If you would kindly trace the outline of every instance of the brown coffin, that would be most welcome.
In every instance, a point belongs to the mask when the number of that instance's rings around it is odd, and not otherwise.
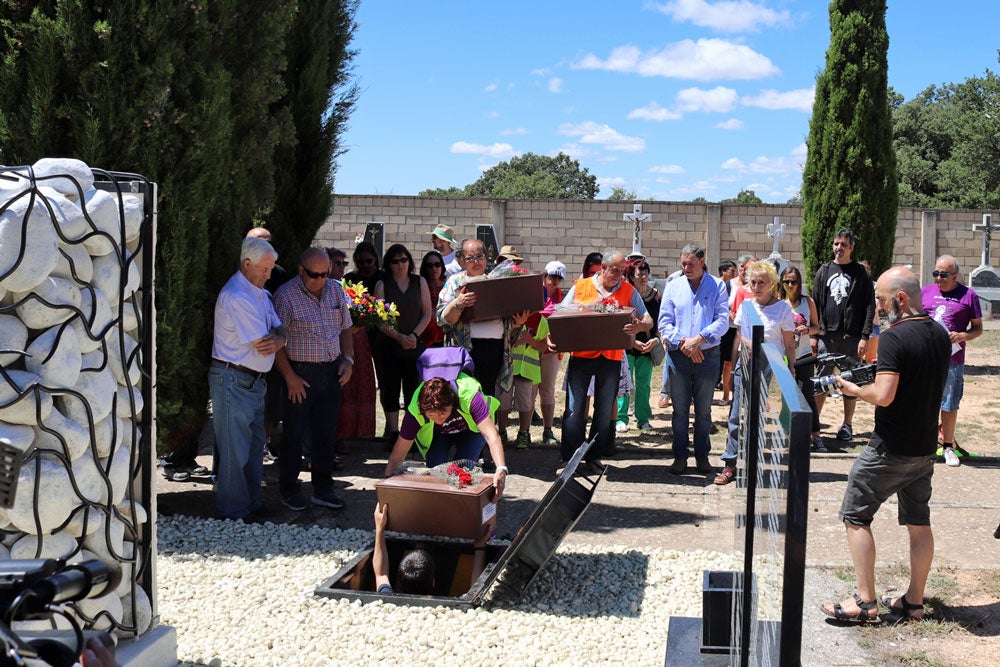
[[[634,342],[634,336],[623,333],[622,329],[632,321],[631,311],[616,313],[603,313],[586,310],[557,310],[547,317],[551,338],[559,352],[570,352],[630,349]]]
[[[541,276],[537,274],[528,274],[521,276],[514,276],[473,280],[465,284],[468,291],[477,294],[477,301],[474,306],[463,311],[460,321],[467,322],[490,320],[512,315],[525,311],[539,311],[544,305],[544,296]]]
[[[379,481],[375,485],[379,505],[388,504],[390,508],[388,530],[430,536],[449,537],[473,540],[480,538],[488,525],[492,528],[496,522],[496,505],[493,501],[494,493],[491,475],[484,475],[478,484],[462,487],[449,485],[446,481],[431,475],[403,474]]]

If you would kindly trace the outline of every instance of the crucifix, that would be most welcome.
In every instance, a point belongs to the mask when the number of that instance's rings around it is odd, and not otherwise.
[[[642,223],[647,222],[651,220],[651,214],[642,214],[642,204],[634,204],[632,214],[627,213],[623,214],[623,221],[633,223],[633,234],[632,255],[642,255],[641,246],[641,237]]]
[[[776,216],[773,219],[773,223],[768,224],[766,228],[767,234],[773,238],[773,250],[770,256],[772,258],[780,258],[779,246],[781,238],[786,235],[786,225],[783,223],[779,223],[780,218]]]
[[[983,222],[973,224],[972,231],[984,231],[981,260],[981,266],[988,267],[991,265],[991,232],[995,230],[1000,230],[1000,227],[993,226],[991,222],[992,218],[991,214],[983,214]]]

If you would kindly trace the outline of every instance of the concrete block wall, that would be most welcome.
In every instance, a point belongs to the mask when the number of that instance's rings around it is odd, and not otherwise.
[[[405,243],[417,259],[430,249],[429,232],[441,222],[453,228],[460,239],[474,236],[477,224],[495,224],[499,242],[514,244],[531,269],[540,270],[548,260],[560,259],[574,272],[589,252],[616,248],[628,253],[632,248],[632,224],[624,221],[623,214],[632,212],[632,202],[597,200],[504,200],[414,197],[386,195],[336,195],[333,213],[316,236],[317,245],[341,247],[350,253],[356,235],[363,231],[367,222],[385,222],[386,243]],[[745,252],[767,258],[774,246],[765,229],[777,216],[787,229],[779,245],[782,256],[794,265],[802,267],[801,235],[802,207],[790,205],[725,205],[684,202],[642,201],[643,213],[651,214],[651,220],[643,225],[642,248],[657,278],[678,268],[680,249],[690,241],[706,247],[708,265],[713,274],[720,259],[734,259]],[[901,208],[898,215],[894,256],[895,264],[912,264],[922,278],[928,280],[935,256],[948,253],[958,258],[964,277],[981,262],[982,232],[972,232],[972,225],[981,222],[984,211],[968,210],[927,211],[923,209]],[[993,263],[1000,265],[1000,255]]]

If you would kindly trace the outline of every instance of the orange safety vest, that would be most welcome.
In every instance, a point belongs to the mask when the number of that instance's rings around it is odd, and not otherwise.
[[[574,300],[581,304],[590,304],[599,301],[603,298],[597,289],[592,278],[584,278],[574,281]],[[572,352],[572,356],[587,358],[595,358],[603,356],[611,360],[620,362],[623,358],[624,352],[623,348],[615,350],[607,350]],[[626,308],[630,307],[633,289],[632,284],[622,280],[617,289],[611,295],[621,306]]]

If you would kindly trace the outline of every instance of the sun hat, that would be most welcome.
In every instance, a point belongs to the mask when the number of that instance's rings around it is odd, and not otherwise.
[[[454,230],[449,226],[442,224],[438,224],[432,232],[432,235],[442,239],[454,245],[455,241]]]
[[[506,260],[523,261],[523,258],[517,255],[516,247],[512,245],[504,245],[501,249],[498,255],[498,260]]]

